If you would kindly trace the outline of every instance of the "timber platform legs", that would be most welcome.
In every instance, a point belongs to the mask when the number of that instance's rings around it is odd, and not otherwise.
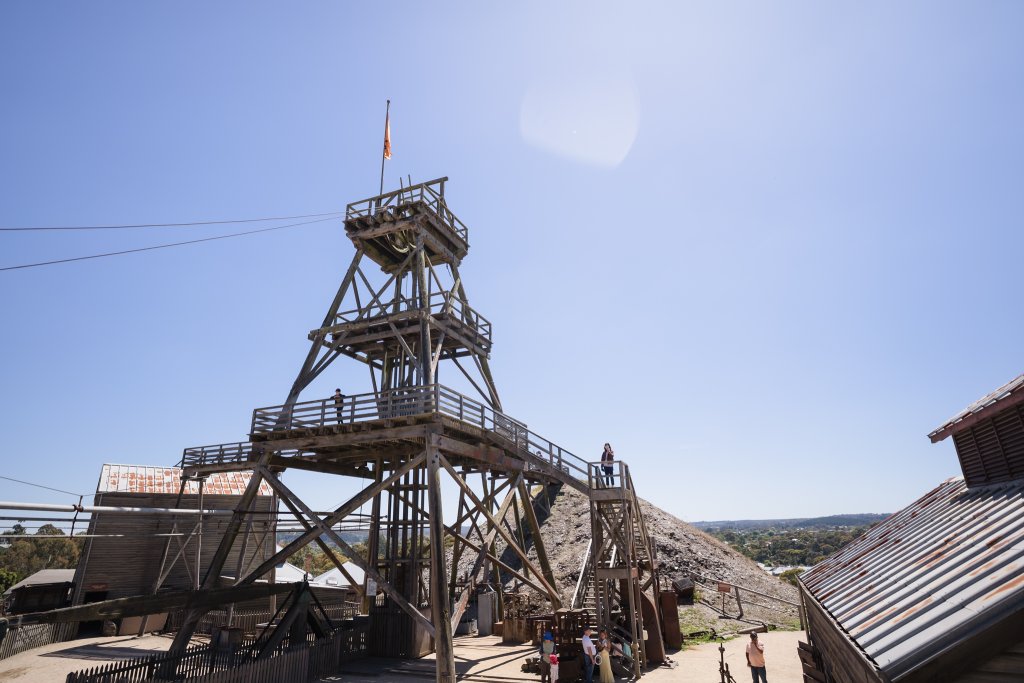
[[[431,438],[428,453],[428,498],[430,550],[430,594],[433,622],[435,626],[436,672],[436,683],[455,683],[455,673],[450,604],[448,588],[446,581],[445,553],[443,541],[443,532],[442,503],[440,497],[440,457],[435,438]]]

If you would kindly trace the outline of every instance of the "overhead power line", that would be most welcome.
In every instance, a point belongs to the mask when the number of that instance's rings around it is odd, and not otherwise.
[[[338,211],[334,212],[278,217],[229,220],[203,221],[176,223],[144,224],[77,226],[20,227],[0,227],[0,231],[63,231],[86,230],[102,230],[148,228],[179,227],[265,222],[280,220],[289,220],[339,215],[345,212]]]
[[[63,490],[59,488],[55,488],[52,486],[45,486],[40,483],[33,483],[30,481],[24,481],[10,477],[6,477],[0,474],[0,479],[5,479],[8,481],[13,481],[17,483],[23,483],[28,486],[34,486],[37,488],[44,488],[48,490],[55,490],[56,493],[61,494],[67,494],[70,496],[81,496],[84,494],[74,494],[69,491],[71,490]]]
[[[4,267],[0,268],[0,272],[73,262],[148,251],[186,245],[232,238],[312,224],[336,219],[339,216],[330,216],[330,217],[290,224],[217,236],[138,248],[98,254]]]

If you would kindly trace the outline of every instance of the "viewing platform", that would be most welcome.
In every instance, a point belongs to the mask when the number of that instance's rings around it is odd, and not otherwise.
[[[422,239],[431,264],[448,263],[458,265],[468,252],[468,228],[448,209],[444,194],[447,177],[437,179],[351,203],[347,206],[345,224],[347,234],[357,248],[362,250],[387,273],[398,271],[412,251],[417,239]]]
[[[490,354],[492,329],[490,322],[450,292],[433,292],[427,299],[427,308],[421,308],[418,300],[409,296],[383,302],[375,301],[362,308],[337,313],[334,324],[326,328],[311,331],[308,336],[311,341],[322,337],[326,331],[325,344],[333,344],[341,337],[345,347],[353,352],[362,353],[371,358],[377,357],[384,351],[383,340],[392,340],[396,336],[405,339],[411,347],[419,341],[421,319],[428,318],[432,328],[443,334],[441,349],[452,357],[462,357],[474,354],[485,355]]]
[[[525,424],[438,383],[348,396],[337,402],[332,397],[293,404],[254,409],[249,442],[189,448],[184,451],[181,467],[194,474],[250,467],[264,448],[276,452],[270,464],[273,468],[335,469],[338,474],[365,475],[368,462],[381,461],[386,466],[397,466],[422,451],[429,435],[438,435],[442,449],[454,455],[453,461],[471,467],[519,471],[536,480],[558,480],[588,494],[589,467],[586,461],[529,429]]]

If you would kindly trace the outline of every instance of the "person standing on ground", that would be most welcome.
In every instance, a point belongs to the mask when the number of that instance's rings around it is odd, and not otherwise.
[[[554,645],[553,636],[550,631],[545,631],[543,635],[540,651],[540,667],[541,683],[552,683],[551,664],[551,656],[554,652]]]
[[[614,452],[609,443],[605,443],[603,451],[601,456],[602,470],[604,474],[605,483],[608,487],[613,486],[614,482],[613,472],[614,470]]]
[[[550,677],[551,683],[558,683],[559,675],[559,660],[557,655],[553,654],[549,657],[550,661]]]
[[[751,670],[753,683],[767,683],[764,653],[764,644],[758,641],[757,633],[750,633],[750,641],[746,647],[746,657],[748,666]]]
[[[591,628],[585,628],[582,640],[585,683],[593,683],[593,672],[595,664],[594,659],[596,655],[596,648],[590,636],[591,632]]]
[[[599,674],[600,683],[614,683],[614,677],[611,666],[611,645],[607,631],[602,629],[599,633],[598,650],[600,655]]]
[[[336,388],[333,396],[336,412],[336,417],[339,424],[342,422],[343,400],[344,402],[345,395],[341,393],[340,388]]]

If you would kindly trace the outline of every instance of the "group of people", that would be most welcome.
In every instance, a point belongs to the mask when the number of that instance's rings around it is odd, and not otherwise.
[[[592,629],[586,628],[583,633],[582,640],[584,675],[586,683],[593,683],[595,667],[597,669],[600,683],[613,683],[612,658],[620,658],[624,661],[631,661],[632,653],[630,646],[619,639],[610,639],[607,631],[603,629],[599,631],[596,639],[592,637]],[[549,630],[543,634],[540,650],[540,661],[541,683],[558,683],[559,656],[555,649],[554,637]]]
[[[614,683],[614,676],[612,670],[612,658],[618,657],[625,661],[631,661],[632,651],[629,645],[618,638],[610,641],[608,632],[603,629],[599,630],[597,639],[592,638],[592,629],[585,627],[582,637],[584,676],[585,683],[593,683],[593,675],[596,667],[599,672],[599,683]],[[541,683],[559,683],[559,657],[556,651],[553,635],[550,631],[545,631],[541,642],[540,659]],[[758,640],[757,633],[750,633],[750,640],[745,650],[747,664],[751,671],[753,683],[767,683],[764,653],[764,644]]]

